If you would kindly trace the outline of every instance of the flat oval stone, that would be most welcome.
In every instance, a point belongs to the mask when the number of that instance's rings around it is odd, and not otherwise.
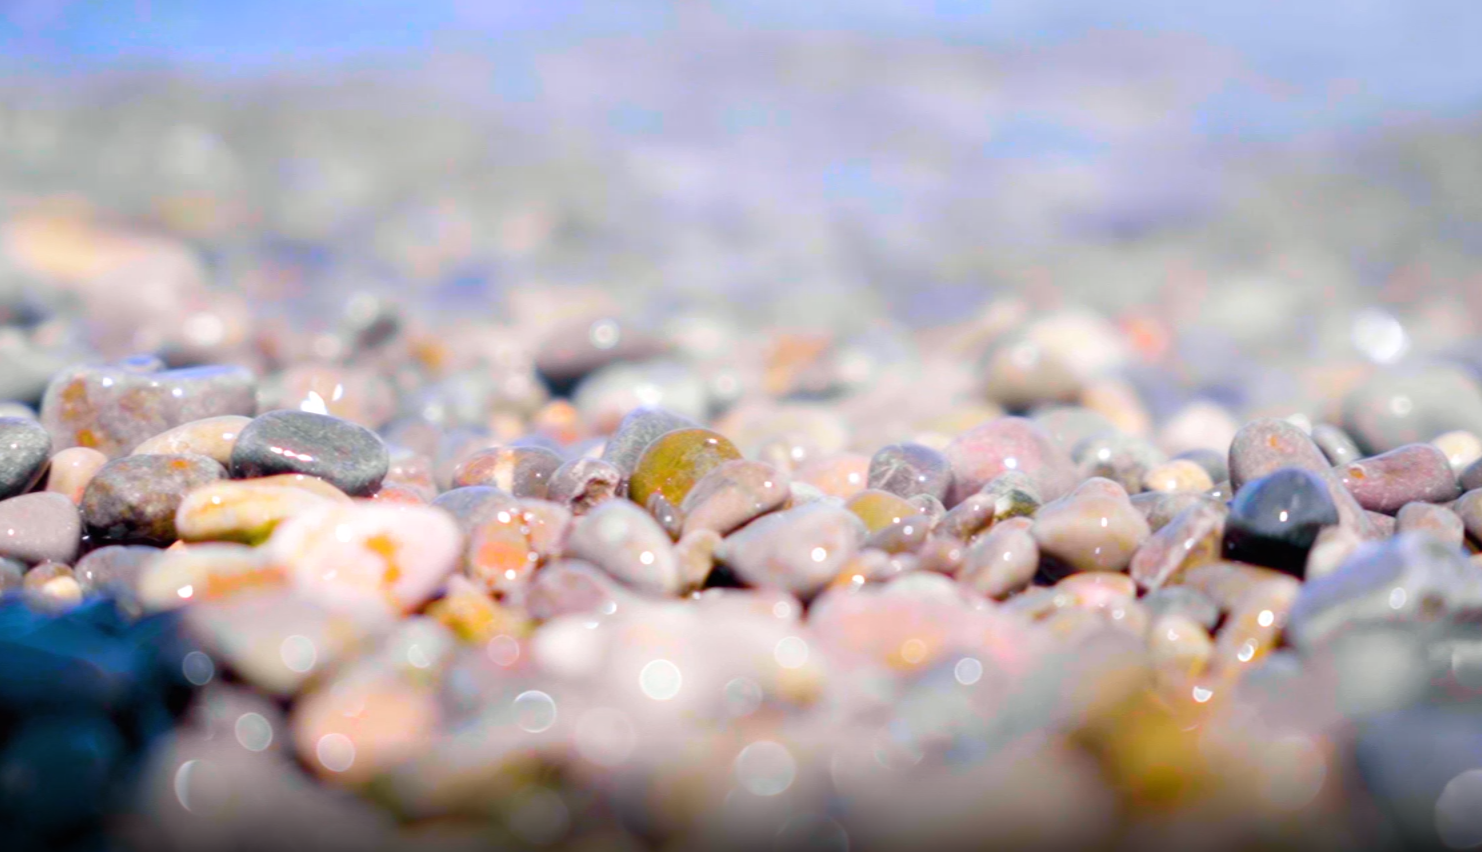
[[[30,490],[41,477],[51,457],[52,449],[51,436],[41,424],[29,418],[9,417],[0,417],[0,500],[12,497]]]
[[[1464,542],[1466,532],[1462,519],[1452,510],[1442,506],[1424,502],[1413,502],[1402,506],[1396,517],[1396,533],[1412,532],[1428,534],[1445,543],[1461,547]]]
[[[351,499],[339,492],[337,501],[304,488],[268,483],[263,480],[224,480],[210,483],[193,490],[185,496],[176,512],[175,526],[178,537],[186,541],[236,541],[255,545],[265,540],[279,523],[295,515],[327,502],[349,503]]]
[[[108,462],[108,457],[99,451],[83,447],[73,447],[59,451],[52,457],[46,480],[46,491],[65,495],[75,504],[79,504],[87,485],[95,474]]]
[[[807,598],[823,589],[855,552],[864,536],[864,526],[857,516],[841,507],[817,502],[762,516],[725,539],[719,557],[743,581],[761,588],[779,588]]]
[[[652,442],[640,457],[629,480],[629,498],[640,506],[646,506],[651,495],[659,492],[671,505],[680,506],[698,480],[724,462],[742,458],[739,450],[725,437],[709,430],[693,428],[668,432]]]
[[[1440,503],[1453,500],[1461,493],[1456,477],[1444,454],[1431,444],[1411,444],[1371,457],[1352,462],[1339,469],[1338,473],[1343,484],[1364,509],[1392,515],[1408,502]]]
[[[761,515],[781,508],[791,496],[791,479],[785,472],[770,464],[742,459],[724,462],[702,477],[689,492],[680,508],[684,518],[682,530],[683,536],[705,528],[723,536]]]
[[[1092,478],[1083,483],[1068,495],[1044,505],[1035,515],[1033,533],[1042,555],[1052,557],[1071,571],[1119,571],[1125,569],[1133,555],[1151,533],[1146,520],[1131,504],[1124,489],[1116,483],[1103,478]]]
[[[1202,466],[1191,460],[1176,459],[1151,467],[1143,477],[1142,488],[1148,491],[1169,492],[1203,492],[1213,487],[1214,482]]]
[[[1311,438],[1332,466],[1342,466],[1360,458],[1362,454],[1358,447],[1350,437],[1338,427],[1325,423],[1318,423],[1313,426]]]
[[[852,512],[861,519],[869,533],[878,532],[916,514],[915,508],[905,500],[888,492],[877,490],[865,490],[851,498],[845,504],[845,508]]]
[[[643,407],[634,409],[624,416],[617,429],[604,445],[601,458],[617,467],[622,473],[625,482],[632,474],[645,450],[662,435],[675,430],[700,428],[699,424],[687,417],[660,408]]]
[[[988,597],[1000,599],[1026,588],[1033,579],[1039,563],[1039,549],[1031,530],[1033,521],[1026,517],[1012,517],[997,523],[970,546],[964,554],[958,578],[964,585]]]
[[[584,515],[597,505],[618,496],[624,477],[622,471],[611,462],[590,458],[577,458],[566,462],[552,473],[547,490],[547,499],[567,507],[575,515]]]
[[[1144,542],[1130,562],[1129,573],[1138,586],[1146,590],[1154,590],[1175,582],[1185,569],[1221,558],[1227,511],[1224,506],[1208,501],[1201,501],[1186,509]]]
[[[473,486],[449,490],[438,496],[431,505],[448,513],[455,521],[465,535],[470,534],[473,529],[503,514],[513,519],[520,512],[519,501],[503,490],[492,486]]]
[[[1225,552],[1229,558],[1299,574],[1303,569],[1308,553],[1322,527],[1339,524],[1338,513],[1322,479],[1309,471],[1289,467],[1248,483],[1241,488],[1232,504],[1226,521]]]
[[[1028,419],[1017,417],[1003,417],[989,421],[954,438],[943,451],[953,470],[953,485],[946,504],[950,509],[981,489],[989,482],[1007,471],[1019,471],[1028,476],[1044,499],[1053,500],[1069,492],[1076,483],[1075,466],[1067,453],[1055,444],[1043,428]]]
[[[185,423],[223,415],[251,416],[257,409],[255,376],[243,367],[220,365],[160,370],[158,360],[105,366],[77,366],[58,373],[48,386],[42,402],[41,419],[59,448],[78,446],[94,448],[111,457],[122,456],[147,439]]]
[[[219,463],[204,456],[181,454],[126,456],[112,460],[93,477],[84,494],[80,509],[89,534],[95,542],[168,545],[177,540],[176,515],[184,496],[198,487],[225,478],[226,472]]]
[[[1339,516],[1339,522],[1349,527],[1363,538],[1374,538],[1378,534],[1357,501],[1342,484],[1323,454],[1306,434],[1296,426],[1283,420],[1266,418],[1251,421],[1240,429],[1230,447],[1230,462],[1231,484],[1238,494],[1244,484],[1288,467],[1306,470],[1319,475],[1326,487]]]
[[[566,554],[598,566],[619,580],[633,587],[653,594],[670,595],[677,593],[683,584],[670,537],[650,515],[629,501],[612,499],[575,521],[566,545]]]
[[[390,462],[388,449],[378,436],[366,428],[337,418],[305,411],[284,410],[266,413],[256,418],[241,431],[232,452],[231,469],[234,478],[250,478],[289,473],[303,473],[321,478],[353,497],[369,496],[377,490],[387,472]]]
[[[277,563],[285,567],[292,584],[300,593],[332,609],[363,609],[406,613],[432,598],[457,566],[463,550],[463,536],[456,522],[445,512],[430,506],[361,503],[347,505],[330,503],[310,509],[279,524],[264,547]]]
[[[921,444],[905,443],[889,445],[877,451],[870,461],[867,478],[867,487],[888,492],[907,499],[921,495],[928,495],[939,500],[947,500],[952,483],[952,469],[947,459],[941,452]]]
[[[543,499],[547,496],[550,478],[562,464],[562,458],[556,453],[543,447],[529,446],[505,446],[480,450],[464,460],[455,470],[452,483],[455,488],[483,485],[497,487],[516,497],[527,497]]]
[[[224,415],[190,422],[173,428],[144,441],[133,449],[132,454],[173,454],[192,453],[212,458],[225,467],[231,464],[231,454],[241,430],[253,420],[249,417],[237,415]]]

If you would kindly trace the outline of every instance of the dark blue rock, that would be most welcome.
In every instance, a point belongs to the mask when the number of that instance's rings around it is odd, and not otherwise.
[[[239,435],[231,456],[231,471],[234,478],[254,478],[286,473],[301,473],[322,478],[352,496],[369,496],[378,489],[389,468],[390,460],[387,447],[376,434],[359,425],[331,416],[296,410],[282,410],[263,414],[244,427]]]
[[[1322,527],[1338,524],[1338,512],[1326,484],[1320,477],[1308,471],[1296,468],[1286,468],[1245,484],[1231,503],[1225,529],[1224,550],[1228,558],[1287,571],[1300,576],[1303,571],[1307,555]]]

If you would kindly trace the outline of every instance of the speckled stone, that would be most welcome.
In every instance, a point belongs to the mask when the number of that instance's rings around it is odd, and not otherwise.
[[[637,589],[653,594],[671,595],[679,592],[683,581],[670,537],[653,517],[629,501],[614,500],[605,502],[575,522],[566,544],[566,555],[595,564],[617,579]]]
[[[601,458],[613,464],[622,472],[625,482],[632,474],[645,450],[662,435],[675,430],[699,428],[699,424],[687,417],[658,408],[643,407],[634,409],[624,416],[618,428],[605,443]]]
[[[1230,558],[1296,573],[1302,572],[1309,551],[1322,527],[1338,524],[1339,517],[1322,479],[1312,472],[1296,468],[1286,468],[1244,485],[1232,503],[1226,523],[1225,552]]]
[[[928,495],[942,501],[948,497],[952,482],[951,465],[943,454],[936,450],[919,444],[905,443],[889,445],[877,451],[870,461],[867,482],[867,488],[889,492],[903,498],[910,498],[920,495]]]
[[[53,611],[73,606],[81,601],[83,593],[71,567],[61,563],[47,561],[39,564],[27,571],[22,580],[22,591],[31,599],[34,606]]]
[[[205,456],[179,454],[129,456],[113,459],[95,475],[85,491],[80,508],[89,534],[94,542],[168,545],[178,539],[175,520],[180,504],[189,492],[203,485],[225,478],[226,473],[220,464]]]
[[[1126,568],[1133,555],[1151,533],[1148,523],[1131,504],[1124,489],[1116,483],[1102,478],[1091,478],[1061,499],[1045,504],[1035,515],[1032,531],[1043,556],[1054,558],[1067,571],[1119,571]]]
[[[1337,471],[1341,481],[1362,507],[1369,511],[1393,514],[1408,502],[1442,503],[1455,499],[1461,493],[1456,477],[1443,453],[1431,444],[1410,444],[1379,455],[1346,464]]]
[[[682,429],[669,432],[652,442],[642,454],[629,480],[629,498],[641,506],[646,506],[651,495],[658,492],[673,506],[680,506],[697,481],[725,461],[742,458],[738,449],[723,435],[704,429]]]
[[[1187,508],[1147,539],[1132,558],[1128,572],[1142,589],[1154,590],[1175,582],[1181,573],[1188,568],[1219,559],[1222,553],[1225,523],[1227,512],[1224,506],[1208,501],[1201,501]]]
[[[1332,466],[1341,466],[1360,458],[1362,454],[1357,445],[1341,428],[1325,423],[1318,423],[1313,426],[1310,436]]]
[[[925,543],[931,531],[931,523],[925,515],[913,514],[905,517],[869,534],[863,543],[863,547],[880,550],[893,556],[914,553]]]
[[[1464,430],[1482,434],[1482,391],[1469,373],[1460,367],[1441,362],[1382,370],[1344,396],[1342,408],[1342,425],[1363,451],[1371,454],[1385,452],[1408,444],[1428,441],[1448,431]]]
[[[1013,517],[996,524],[969,547],[963,556],[958,578],[966,586],[989,597],[1001,599],[1027,587],[1033,579],[1039,563],[1039,548],[1031,531],[1032,521],[1025,517]]]
[[[1148,441],[1116,432],[1086,438],[1073,449],[1071,455],[1078,467],[1078,475],[1083,478],[1100,477],[1116,482],[1131,495],[1142,490],[1144,480],[1149,471],[1165,462],[1167,456]]]
[[[1366,539],[1377,537],[1377,532],[1354,497],[1343,486],[1327,459],[1310,438],[1297,427],[1285,421],[1266,418],[1251,421],[1240,429],[1230,447],[1230,462],[1231,484],[1238,493],[1245,483],[1261,478],[1284,468],[1297,468],[1315,473],[1321,478],[1338,513],[1340,522]]]
[[[965,541],[970,539],[985,529],[1008,518],[1033,515],[1043,503],[1038,488],[1026,473],[1014,470],[1003,473],[987,484],[978,492],[966,498],[944,514],[936,528],[940,533]]]
[[[484,485],[497,487],[516,497],[529,497],[543,499],[547,496],[550,478],[562,464],[562,458],[556,453],[543,447],[529,446],[505,446],[479,450],[462,461],[455,470],[452,482],[454,488]]]
[[[34,486],[45,470],[51,455],[52,440],[47,430],[34,420],[28,418],[0,417],[0,499],[5,499],[25,492]]]
[[[753,586],[787,590],[803,598],[810,597],[828,584],[857,549],[865,534],[864,525],[854,514],[840,507],[818,502],[763,516],[725,539],[717,556],[742,579]]]
[[[790,478],[785,472],[767,463],[735,459],[721,464],[702,477],[689,492],[680,508],[684,516],[683,535],[702,529],[713,530],[723,536],[757,517],[782,507],[791,495]]]
[[[623,486],[623,473],[617,466],[610,462],[592,458],[576,458],[564,463],[552,473],[547,490],[547,499],[567,507],[575,515],[585,515],[600,503],[618,496],[619,489]]]
[[[79,504],[87,485],[96,474],[109,460],[107,456],[96,450],[83,447],[73,447],[59,451],[53,455],[48,470],[45,491],[66,495],[75,504]]]
[[[251,416],[256,410],[256,381],[251,371],[235,366],[205,366],[162,371],[160,361],[142,357],[111,366],[78,366],[63,371],[51,380],[42,402],[41,419],[59,449],[74,446],[93,447],[114,458],[126,454],[143,441],[182,424],[223,415]]]
[[[212,458],[224,466],[230,466],[232,450],[242,429],[251,422],[252,418],[238,415],[225,415],[186,423],[143,441],[133,449],[132,454],[173,454],[192,453]]]
[[[1025,418],[1004,417],[987,422],[954,438],[943,451],[952,466],[954,480],[947,504],[950,509],[980,490],[986,484],[1007,471],[1016,470],[1028,475],[1044,499],[1053,500],[1069,492],[1076,482],[1075,466],[1068,454],[1052,440],[1042,427]]]
[[[85,594],[111,594],[125,599],[133,597],[141,574],[146,563],[162,552],[159,548],[139,545],[108,545],[91,551],[76,562],[74,572]]]
[[[303,411],[273,411],[257,417],[241,431],[232,452],[231,469],[234,478],[252,478],[284,473],[303,473],[321,478],[353,497],[371,495],[377,490],[389,467],[389,451],[379,437],[364,427],[332,417]]]
[[[1447,507],[1424,502],[1414,502],[1403,505],[1397,514],[1396,533],[1422,532],[1430,535],[1445,543],[1459,547],[1463,544],[1465,536],[1465,527],[1460,517],[1453,511]]]

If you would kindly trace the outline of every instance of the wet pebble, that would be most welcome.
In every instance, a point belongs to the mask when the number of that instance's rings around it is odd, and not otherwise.
[[[632,474],[645,450],[662,435],[675,430],[699,428],[699,424],[687,417],[660,408],[640,407],[632,410],[625,415],[615,431],[605,443],[601,458],[617,467],[622,474],[625,483]]]
[[[920,495],[928,495],[942,501],[948,498],[952,482],[952,468],[946,457],[940,451],[918,444],[907,443],[885,446],[871,457],[866,484],[868,488],[889,492],[903,498],[910,498]]]
[[[1322,527],[1336,525],[1339,520],[1337,511],[1321,478],[1306,470],[1287,468],[1245,484],[1232,502],[1225,526],[1225,552],[1230,558],[1296,573],[1302,572],[1309,551]]]
[[[52,455],[52,440],[46,429],[33,419],[12,417],[0,417],[0,500],[12,497],[30,490],[41,477]]]
[[[995,478],[1008,471],[1018,471],[1029,477],[1044,500],[1053,500],[1069,492],[1076,482],[1075,466],[1068,453],[1055,444],[1042,427],[1025,418],[1004,417],[992,420],[957,436],[943,451],[953,470],[953,485],[946,504],[951,508],[977,492]]]
[[[225,415],[185,423],[146,440],[133,448],[132,454],[180,454],[187,453],[207,456],[226,466],[230,466],[232,450],[242,429],[251,422],[252,418],[238,415]]]
[[[1214,483],[1206,469],[1194,461],[1183,459],[1176,459],[1155,466],[1149,469],[1144,476],[1141,484],[1142,488],[1149,491],[1170,492],[1203,492],[1213,487]]]
[[[251,480],[216,481],[194,489],[185,495],[176,512],[175,526],[178,537],[186,541],[238,541],[254,545],[264,541],[282,521],[327,502],[350,503],[350,498],[322,480],[290,474]],[[292,480],[296,477],[319,483],[320,489],[306,488]]]
[[[938,532],[965,541],[995,524],[1012,517],[1030,516],[1038,511],[1043,502],[1038,488],[1027,475],[1019,471],[1007,471],[986,484],[979,492],[969,496],[944,514],[937,526]]]
[[[1326,458],[1308,436],[1295,426],[1284,421],[1267,418],[1254,420],[1241,427],[1230,447],[1231,484],[1238,495],[1245,484],[1285,468],[1297,468],[1317,474],[1324,484],[1341,522],[1363,537],[1372,538],[1377,534],[1361,506],[1342,484]]]
[[[1028,517],[1013,517],[996,524],[969,547],[962,558],[958,579],[970,588],[989,597],[1001,599],[1028,587],[1039,565],[1039,548],[1032,531],[1033,522]]]
[[[60,451],[53,455],[47,473],[45,491],[66,495],[75,504],[80,503],[87,485],[96,474],[108,461],[108,457],[99,451],[83,447],[72,447]]]
[[[1187,460],[1199,465],[1210,478],[1211,485],[1229,479],[1227,451],[1218,451],[1207,449],[1193,449],[1175,456],[1171,460],[1178,461]]]
[[[1165,463],[1166,456],[1148,441],[1116,432],[1086,438],[1072,450],[1072,458],[1077,463],[1080,476],[1084,478],[1099,477],[1116,482],[1132,495],[1143,489],[1143,484],[1151,470]]]
[[[1454,499],[1461,493],[1456,477],[1444,454],[1431,444],[1409,444],[1379,455],[1351,462],[1337,470],[1341,481],[1362,507],[1369,511],[1392,514],[1409,502],[1443,503]]]
[[[1136,551],[1151,534],[1147,521],[1131,504],[1125,490],[1115,482],[1101,478],[1092,478],[1083,483],[1068,495],[1041,507],[1034,517],[1033,533],[1042,554],[1055,560],[1065,569],[1071,571],[1119,571],[1125,569]]]
[[[671,431],[654,440],[642,453],[629,480],[629,498],[641,506],[646,506],[651,495],[660,493],[671,505],[680,506],[697,481],[724,462],[741,458],[739,450],[725,437],[712,431],[697,428]]]
[[[813,503],[763,516],[725,539],[719,555],[721,560],[743,580],[752,585],[765,588],[780,588],[804,598],[811,597],[839,573],[842,566],[854,553],[864,536],[864,526],[857,516],[843,508],[821,503]]]
[[[126,456],[114,459],[97,472],[86,489],[80,507],[89,535],[97,543],[133,543],[166,546],[177,540],[176,514],[186,495],[197,488],[224,478],[227,472],[219,464],[206,456],[179,454]]]
[[[449,514],[465,534],[471,533],[473,529],[503,514],[506,522],[519,513],[519,501],[503,490],[492,486],[470,486],[446,491],[433,500],[431,505]]]
[[[782,507],[791,496],[790,477],[783,471],[767,463],[741,460],[723,462],[699,480],[686,496],[680,508],[684,517],[683,534],[702,529],[713,530],[723,536],[758,517]]]
[[[1211,501],[1201,501],[1186,509],[1153,534],[1140,546],[1130,562],[1129,573],[1142,589],[1154,590],[1177,581],[1181,573],[1186,569],[1221,558],[1227,513],[1226,507]]]
[[[1459,482],[1460,486],[1463,491],[1471,491],[1482,487],[1482,458],[1466,467],[1459,477]]]
[[[543,499],[547,496],[550,478],[562,464],[562,458],[556,453],[543,447],[531,446],[505,446],[480,450],[462,461],[455,470],[452,481],[453,487],[488,486],[496,487],[516,497],[530,497]]]
[[[611,499],[575,521],[566,546],[566,554],[598,566],[619,580],[637,589],[653,594],[672,595],[680,590],[683,580],[669,535],[649,514],[628,501]]]
[[[77,561],[74,572],[85,594],[110,594],[126,600],[135,596],[139,578],[146,562],[162,552],[158,548],[139,545],[108,545],[94,549]]]
[[[855,453],[839,453],[816,458],[796,468],[794,472],[795,481],[815,487],[827,496],[846,500],[867,489],[869,457]]]
[[[303,473],[321,478],[353,497],[371,495],[377,490],[390,465],[389,453],[381,439],[368,429],[344,420],[311,412],[286,410],[270,412],[259,416],[241,430],[231,454],[231,471],[234,478],[251,478],[287,473]]]
[[[1336,467],[1345,465],[1360,458],[1362,453],[1352,439],[1340,428],[1327,423],[1319,423],[1312,426],[1311,437],[1330,464]]]
[[[1437,436],[1429,442],[1443,452],[1454,471],[1459,474],[1482,456],[1482,441],[1476,434],[1466,431],[1452,431]]]

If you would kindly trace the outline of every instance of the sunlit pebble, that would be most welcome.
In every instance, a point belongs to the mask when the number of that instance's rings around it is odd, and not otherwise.
[[[748,745],[738,755],[735,761],[735,771],[737,779],[742,788],[758,796],[776,796],[787,790],[792,784],[796,774],[796,763],[788,748],[776,742],[761,740]]]
[[[1446,847],[1454,849],[1466,849],[1482,845],[1482,768],[1474,768],[1461,773],[1449,781],[1443,789],[1435,804],[1435,822],[1438,835]]]
[[[912,665],[920,662],[925,658],[927,649],[925,643],[919,639],[913,638],[904,642],[901,647],[901,658]]]
[[[519,641],[510,636],[501,634],[490,639],[486,646],[486,653],[495,664],[505,667],[512,665],[517,661],[520,655]]]
[[[759,708],[763,699],[763,694],[760,686],[750,679],[742,677],[736,677],[727,682],[723,690],[727,712],[734,717],[743,717],[749,715]]]
[[[774,650],[774,656],[779,666],[786,669],[795,669],[801,667],[807,662],[809,655],[809,648],[807,642],[799,636],[788,636],[778,641]]]
[[[577,722],[574,734],[575,747],[583,758],[597,765],[611,768],[620,765],[631,755],[636,743],[636,734],[633,724],[623,712],[612,708],[595,708],[584,713]]]
[[[518,695],[513,702],[516,726],[529,733],[540,733],[550,729],[555,723],[557,716],[557,708],[554,699],[544,692],[537,690],[529,690]]]
[[[325,768],[333,772],[343,772],[347,770],[353,765],[356,754],[354,743],[346,736],[340,733],[330,733],[321,737],[316,744],[315,752],[318,760]]]
[[[242,747],[253,752],[260,752],[266,749],[271,745],[273,738],[273,729],[271,724],[263,715],[253,712],[243,714],[237,720],[233,729],[237,740]]]
[[[507,818],[508,828],[521,839],[535,846],[545,846],[560,840],[568,831],[570,820],[569,810],[558,794],[544,787],[530,785],[520,792]]]
[[[202,686],[210,682],[214,676],[215,670],[214,664],[210,657],[201,651],[193,651],[185,655],[182,662],[182,672],[186,680],[196,686]]]
[[[676,697],[682,685],[682,673],[675,664],[665,659],[657,659],[649,662],[641,670],[639,676],[639,684],[642,691],[649,698],[658,701],[666,701]]]
[[[983,667],[980,661],[971,657],[964,657],[958,661],[954,667],[954,676],[957,682],[965,686],[975,685],[981,679],[983,672]]]

